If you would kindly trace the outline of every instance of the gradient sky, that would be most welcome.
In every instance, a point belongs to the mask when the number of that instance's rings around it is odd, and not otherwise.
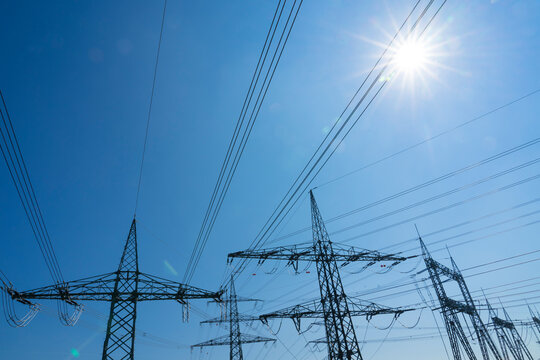
[[[162,8],[161,1],[5,1],[0,4],[1,85],[65,278],[75,279],[116,270],[132,217]],[[328,219],[539,137],[540,93],[387,161],[325,186],[321,184],[493,109],[540,88],[540,1],[449,1],[433,25],[434,63],[411,82],[395,79],[352,132],[317,180],[315,193],[323,216]],[[275,7],[275,0],[194,2],[170,0],[166,19],[138,215],[140,270],[180,282]],[[219,288],[226,268],[226,254],[247,247],[376,60],[390,34],[412,6],[413,1],[305,1],[250,140],[192,284],[212,290]],[[78,325],[66,328],[58,322],[55,303],[42,301],[42,310],[27,328],[15,329],[0,321],[0,357],[15,359],[95,359],[101,356],[108,304],[89,303]],[[463,269],[538,249],[538,202],[425,239],[432,250],[448,245],[457,264]],[[198,325],[202,313],[218,317],[218,307],[194,301],[189,324],[181,321],[181,306],[173,303],[141,303],[138,308],[136,358],[228,358],[228,348],[189,351],[189,345],[227,333],[223,328]],[[50,279],[4,164],[0,165],[0,267],[20,290],[51,284]],[[277,309],[319,296],[314,266],[298,275],[281,264],[269,263],[259,267],[252,264],[238,280],[237,293],[265,300],[263,305],[240,304],[241,311],[253,314]],[[538,157],[536,145],[427,188],[328,225],[330,232],[481,179]],[[538,180],[414,221],[424,234],[538,198]],[[429,203],[332,237],[337,242],[539,174],[537,164]],[[290,322],[284,321],[275,346],[245,345],[244,358],[323,359],[327,350],[307,348],[305,342],[325,336],[318,326],[299,336]],[[422,340],[365,343],[362,351],[366,360],[388,358],[447,359],[440,338],[435,336]],[[467,278],[473,274],[538,258],[537,253],[463,272],[472,291],[537,277],[538,261]],[[359,339],[376,340],[435,334],[433,314],[416,311],[402,317],[403,325],[413,325],[421,315],[417,328],[407,329],[397,323],[388,334],[388,318],[374,319],[366,332],[366,319],[355,319]],[[362,265],[351,265],[341,270],[348,295],[410,280],[410,269],[422,270],[422,264],[413,259],[386,274],[354,274]],[[490,298],[504,302],[512,318],[527,319],[526,303],[540,303],[538,278],[520,289],[498,288]],[[414,223],[410,222],[347,243],[374,250],[415,237]],[[309,206],[306,196],[279,233],[285,235],[310,224]],[[395,307],[423,301],[415,291],[373,300]],[[309,232],[274,243],[283,245],[311,241]],[[245,332],[273,336],[263,325],[255,324]],[[430,246],[432,242],[484,227],[485,229]],[[540,357],[540,347],[525,333],[535,358]],[[436,251],[434,257],[448,265],[447,251]],[[391,293],[365,294],[366,300]],[[392,251],[417,246],[415,242]],[[453,248],[460,242],[480,238]]]

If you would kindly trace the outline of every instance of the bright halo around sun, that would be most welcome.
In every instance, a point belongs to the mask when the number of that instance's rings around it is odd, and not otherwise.
[[[386,81],[398,81],[401,85],[402,89],[414,89],[429,88],[430,81],[437,80],[437,70],[443,66],[438,61],[441,57],[440,47],[443,45],[433,43],[431,38],[422,37],[418,37],[413,34],[406,38],[396,40],[394,44],[389,48],[388,55],[388,66],[382,79]]]
[[[418,72],[424,70],[428,63],[428,50],[427,45],[416,39],[408,39],[396,47],[394,56],[392,61],[397,71],[408,73]]]

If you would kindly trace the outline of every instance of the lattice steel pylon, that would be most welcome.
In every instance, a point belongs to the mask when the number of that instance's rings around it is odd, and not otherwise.
[[[130,295],[124,297],[120,294],[136,294],[138,289],[138,280],[139,276],[137,243],[136,232],[136,221],[133,220],[124,248],[116,276],[113,294],[112,293],[110,310],[103,350],[102,359],[114,359],[115,353],[124,351],[130,360],[134,358],[135,323],[136,317],[137,297]],[[129,348],[129,354],[124,350]]]
[[[79,306],[77,301],[107,301],[111,303],[102,355],[102,360],[134,360],[135,330],[137,303],[143,301],[173,300],[187,306],[187,299],[211,299],[220,300],[221,292],[213,292],[140,272],[138,265],[136,222],[133,218],[124,248],[118,270],[114,272],[64,283],[59,285],[53,285],[32,290],[19,292],[11,288],[5,289],[12,299],[28,305],[29,300],[52,299],[64,301],[72,305]]]
[[[534,333],[538,343],[540,344],[540,315],[534,313],[531,307],[529,305],[528,307],[532,320],[533,333]],[[534,331],[535,329],[536,331],[536,332]]]
[[[229,310],[227,319],[206,321],[202,323],[218,323],[227,322],[229,325],[229,335],[227,335],[190,346],[193,348],[197,347],[201,348],[209,346],[217,346],[230,345],[230,360],[243,360],[242,343],[275,342],[276,339],[269,338],[245,334],[242,334],[240,328],[240,318],[238,310],[238,300],[232,276],[229,285],[229,299],[222,301],[227,304]]]
[[[362,358],[351,316],[351,314],[339,272],[338,261],[343,262],[342,267],[345,263],[360,261],[368,261],[366,267],[374,264],[379,261],[393,261],[393,266],[407,258],[351,247],[340,246],[336,248],[330,239],[312,191],[310,190],[313,243],[309,245],[283,247],[261,250],[249,250],[229,254],[229,258],[244,258],[259,259],[260,263],[268,259],[285,260],[297,270],[299,261],[312,261],[316,263],[321,300],[320,299],[324,320],[329,356],[329,360],[361,360]]]
[[[502,355],[505,360],[510,360],[509,353],[516,360],[533,360],[532,356],[518,332],[514,324],[510,319],[505,309],[503,307],[502,309],[505,315],[505,319],[500,318],[489,302],[486,297],[486,302],[491,320],[492,325],[499,340]]]
[[[482,354],[484,360],[489,360],[488,348],[494,356],[496,360],[503,360],[495,344],[489,335],[487,328],[482,321],[462,275],[453,259],[451,257],[452,269],[451,269],[436,261],[432,258],[420,235],[419,238],[420,243],[425,264],[430,277],[438,299],[442,316],[444,320],[453,355],[455,360],[461,360],[460,343],[466,355],[469,360],[476,360],[477,358],[469,342],[458,318],[458,314],[467,314],[472,322]],[[441,276],[457,283],[464,301],[457,301],[447,296],[443,283],[447,281],[441,281]]]

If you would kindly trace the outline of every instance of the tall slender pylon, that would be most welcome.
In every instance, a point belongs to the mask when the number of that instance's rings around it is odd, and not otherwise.
[[[468,315],[473,325],[479,346],[484,360],[489,360],[489,353],[491,352],[496,360],[503,360],[484,323],[482,322],[466,284],[463,276],[452,257],[451,259],[452,269],[447,267],[433,259],[422,239],[419,234],[419,239],[425,264],[434,289],[440,304],[440,310],[444,321],[452,351],[455,360],[462,360],[462,355],[460,348],[460,344],[466,356],[469,360],[478,360],[461,325],[458,315],[463,314]],[[444,285],[447,281],[452,281],[458,284],[463,300],[459,301],[448,297]],[[440,278],[445,277],[445,282]]]

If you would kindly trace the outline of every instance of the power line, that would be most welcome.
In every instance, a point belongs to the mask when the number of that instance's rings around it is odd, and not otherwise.
[[[430,186],[481,166],[537,144],[540,142],[540,138],[536,138],[532,140],[519,145],[489,157],[461,168],[412,187],[370,203],[328,219],[326,222],[330,223],[382,204]],[[303,228],[272,240],[272,242],[276,242],[311,230],[311,227],[307,226]],[[535,159],[533,163],[528,164],[530,165],[536,163],[540,159]],[[443,194],[439,195],[439,197],[446,196]],[[509,168],[509,172],[514,171]],[[519,171],[519,168],[514,169]],[[471,185],[467,185],[469,188]]]
[[[397,289],[416,284],[427,279],[423,278],[412,280],[414,281],[403,282],[403,280],[398,280],[397,284],[368,289],[349,295],[362,298],[364,296]],[[491,261],[472,267],[464,269],[464,272],[472,270],[479,267],[485,267],[497,263],[514,259],[520,257],[527,256],[539,252],[540,250],[534,250]],[[468,277],[472,277],[481,275],[490,272],[502,270],[508,268],[519,266],[540,260],[539,258],[516,263],[502,267],[489,270],[486,272],[475,273],[467,276]],[[366,300],[372,301],[383,298],[387,298],[414,292],[416,288],[386,294],[376,297],[372,297]],[[490,290],[501,287],[538,279],[539,277],[533,277],[528,279],[504,284],[483,289],[486,290]],[[403,306],[405,308],[409,308],[418,304]],[[430,287],[427,285],[420,288],[422,289]],[[476,291],[472,291],[472,293],[479,292],[482,290],[478,290]],[[299,296],[294,297],[298,298]]]
[[[477,229],[444,239],[429,243],[432,244],[443,242],[479,231],[483,230],[503,224],[514,220],[519,219],[538,213],[538,211],[534,211],[526,214],[509,219]],[[540,219],[535,221],[531,222],[511,228],[505,229],[500,231],[476,238],[470,239],[454,245],[449,247],[454,247],[459,246],[490,237],[498,235],[536,224],[540,223]],[[446,250],[446,247],[442,247],[442,248],[432,251],[433,253]],[[375,292],[384,291],[384,288],[377,288]],[[343,278],[351,276],[355,272],[347,274]],[[416,247],[406,251],[413,251],[418,249]],[[403,280],[403,279],[396,282],[403,285]],[[295,288],[295,291],[301,288],[306,287],[304,286]],[[375,274],[373,273],[367,276],[369,277]],[[406,283],[404,285],[409,285],[413,283]],[[526,205],[526,203],[518,205]],[[295,296],[296,299],[300,296]],[[528,253],[520,255],[523,256]],[[497,260],[498,262],[503,260]],[[284,300],[281,297],[280,300]],[[267,300],[266,303],[270,303]],[[357,280],[362,281],[363,279]],[[401,287],[402,285],[396,286]],[[391,287],[393,285],[388,285]]]
[[[537,210],[507,219],[488,225],[467,231],[451,236],[431,242],[430,245],[442,243],[446,243],[453,240],[482,231],[518,220],[524,219],[530,216],[540,213],[540,210]],[[529,226],[540,223],[540,220],[533,220],[533,221],[508,228],[463,241],[458,243],[446,247],[450,248],[466,244],[506,233]],[[399,252],[402,253],[417,251],[420,248],[417,246]],[[445,250],[447,248],[443,247],[431,252],[436,252]]]
[[[184,282],[186,281],[192,264],[197,254],[206,226],[206,224],[210,216],[221,186],[221,184],[233,152],[245,118],[244,114],[248,100],[251,100],[252,95],[255,90],[254,87],[257,83],[269,50],[272,42],[286,2],[279,0],[273,16],[271,24],[266,36],[265,41],[258,60],[254,74],[252,75],[251,82],[245,97],[243,105],[232,136],[230,140],[225,158],[223,161],[217,181],[214,187],[210,202],[208,206],[196,241],[191,255],[186,268],[186,272],[184,276]]]
[[[144,141],[139,173],[137,189],[135,206],[134,213],[135,218],[138,206],[141,183],[146,150],[151,116],[155,88],[159,58],[162,40],[163,35],[163,31],[165,18],[167,5],[167,0],[165,0],[164,2],[159,38],[158,45],[156,55],[153,77],[151,92],[146,125]]]
[[[428,233],[423,234],[422,237],[425,238],[448,231],[483,220],[498,215],[514,210],[533,204],[540,201],[540,198],[533,199],[504,209],[495,211],[475,218],[467,220],[448,226],[444,228],[438,229]],[[405,244],[412,242],[417,241],[417,237],[413,237],[381,248],[379,249],[382,250],[398,247]],[[517,216],[507,220],[504,222],[512,221],[515,219],[521,218],[521,216]],[[502,223],[497,223],[498,225]]]
[[[189,283],[194,274],[212,230],[241,158],[277,68],[303,2],[303,0],[293,2],[275,48],[253,106],[252,100],[258,86],[260,77],[263,72],[268,54],[280,22],[281,17],[286,4],[286,0],[278,4],[262,50],[253,76],[234,132],[232,137],[207,209],[184,276],[184,282]],[[251,105],[251,111],[246,126],[244,122],[249,111]],[[243,131],[239,142],[239,135]]]
[[[536,159],[516,166],[494,174],[492,175],[467,184],[447,191],[417,202],[383,214],[354,224],[335,231],[330,234],[333,235],[344,232],[369,223],[394,215],[428,203],[471,188],[484,183],[508,174],[522,169],[540,162],[540,158]]]
[[[540,258],[536,258],[534,259],[512,264],[505,266],[496,268],[464,276],[467,278],[473,277],[510,268],[527,264],[533,262],[539,261]],[[402,287],[406,286],[413,285],[419,281],[425,280],[423,279],[410,282],[389,287],[388,288],[367,290],[357,294],[352,295],[355,296],[359,296],[359,297],[385,291],[391,290]],[[371,301],[383,298],[392,297],[392,296],[401,295],[411,292],[416,291],[416,287],[415,289],[411,289],[388,294],[370,298],[367,300]],[[513,259],[519,256],[525,256],[530,254],[530,252],[497,260],[497,262],[500,262],[508,260]],[[477,266],[474,268],[491,265],[494,262],[489,262]],[[420,288],[427,288],[431,286],[427,285]]]
[[[426,237],[478,221],[496,215],[530,205],[540,200],[540,197],[527,202],[521,203],[505,209],[501,210],[470,220],[459,223],[446,228],[440,229],[424,235],[422,237]],[[533,215],[538,213],[540,210],[536,210],[525,214],[516,216],[485,226],[468,231],[443,239],[432,242],[430,244],[445,242],[488,229]],[[517,230],[526,227],[537,224],[540,220],[536,220],[528,223],[509,228],[465,241],[451,246],[450,247],[454,247],[464,245],[476,241]],[[403,241],[381,248],[380,250],[392,248],[411,242],[417,241],[417,237]],[[401,252],[416,251],[419,247],[415,247]],[[445,247],[432,251],[435,252],[442,251],[446,249]],[[276,274],[270,282],[275,280],[279,274]],[[306,286],[296,287],[295,291]],[[353,273],[350,273],[343,276],[347,277]],[[259,293],[263,288],[255,292],[255,293]],[[371,273],[368,277],[375,274]]]
[[[338,148],[388,82],[384,76],[391,62],[391,57],[381,68],[377,75],[371,76],[378,67],[379,62],[383,59],[387,59],[386,52],[390,49],[396,38],[400,35],[419,4],[419,0],[413,8],[379,58],[376,64],[372,68],[351,100],[318,147],[271,215],[250,244],[249,249],[256,249],[265,244],[293,207],[300,198],[299,194],[304,193]],[[431,0],[423,9],[405,36],[406,37],[414,36],[417,27],[433,3]],[[370,84],[363,94],[357,101],[355,105],[343,121],[340,121],[363,87],[368,83],[368,79],[372,79]],[[250,259],[242,259],[233,270],[234,274],[240,272]],[[419,36],[420,38],[431,22],[430,20]],[[440,9],[432,16],[432,20],[438,13]],[[445,4],[444,0],[441,7]],[[352,123],[348,126],[352,119]],[[339,135],[344,131],[343,135]]]
[[[540,178],[540,174],[538,174],[512,183],[465,199],[438,208],[394,223],[357,235],[348,238],[341,242],[347,242],[363,237],[404,224],[413,222],[421,218],[429,216],[454,208],[458,207],[467,203],[481,199],[522,185]]]
[[[467,125],[484,118],[498,111],[508,107],[525,99],[540,92],[540,89],[536,89],[518,98],[504,104],[496,108],[482,114],[476,117],[466,121],[456,126],[439,133],[407,147],[401,150],[381,158],[350,172],[318,185],[316,187],[322,187],[330,184],[349,176],[359,172],[402,154],[438,138],[461,128]]]
[[[60,284],[64,282],[63,277],[43,216],[42,212],[36,197],[34,188],[30,179],[26,163],[22,154],[20,147],[2,92],[0,90],[0,96],[2,100],[3,109],[0,107],[0,116],[2,120],[2,126],[0,126],[0,134],[2,141],[0,144],[0,149],[16,191],[41,253],[45,261],[48,270],[52,278],[56,284]]]

